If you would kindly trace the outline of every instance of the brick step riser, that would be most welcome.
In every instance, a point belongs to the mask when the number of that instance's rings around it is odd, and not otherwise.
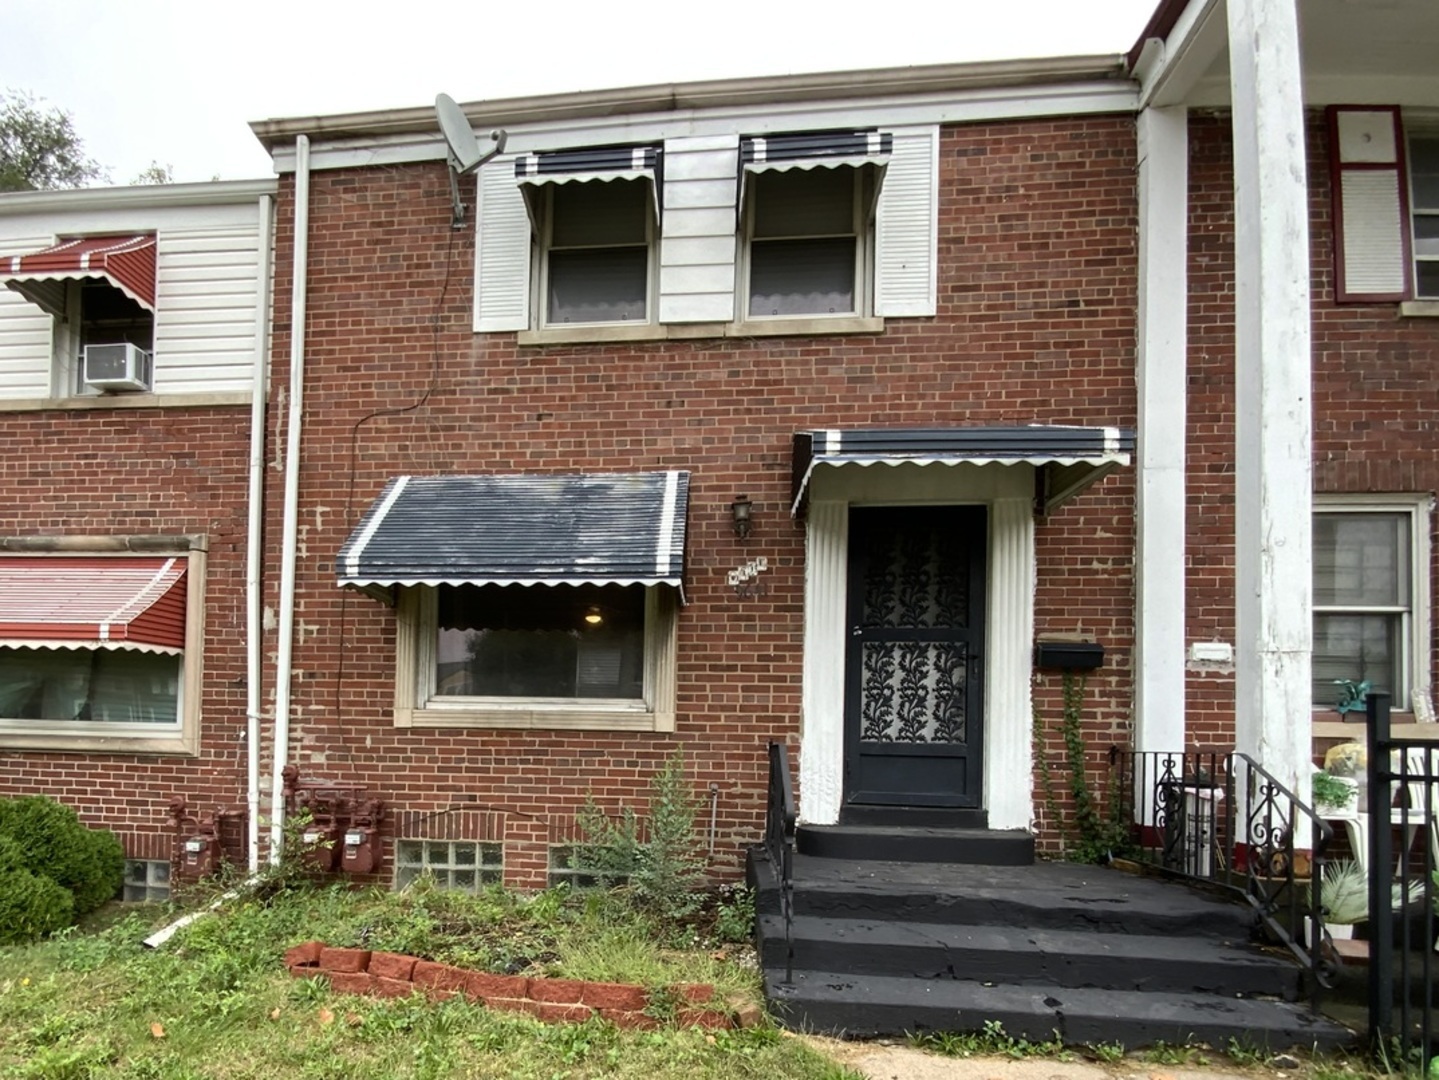
[[[842,1034],[846,1038],[897,1036],[926,1032],[981,1033],[992,1022],[998,1022],[1009,1037],[1048,1042],[1058,1035],[1066,1045],[1120,1044],[1129,1049],[1161,1043],[1183,1045],[1199,1043],[1223,1047],[1233,1038],[1243,1045],[1277,1050],[1306,1045],[1310,1036],[1301,1029],[1278,1031],[1269,1026],[1251,1027],[1223,1020],[1211,1021],[1197,1014],[1182,1021],[1145,1019],[1142,1015],[1142,995],[1136,995],[1136,1005],[1131,1015],[1097,1017],[1071,1013],[1041,1017],[1000,1008],[960,1010],[870,1000],[850,1003],[816,1002],[799,997],[770,1005],[782,1025],[792,1030],[828,1034]]]
[[[1001,902],[986,898],[893,895],[834,891],[795,893],[795,915],[924,924],[993,926],[1055,930],[1076,930],[1099,933],[1168,935],[1247,940],[1250,917],[1247,910],[1239,907],[1205,920],[1182,915],[1171,919],[1150,912],[1141,921],[1131,912],[1098,912],[1091,906],[1058,907],[1025,905],[1022,895]],[[762,887],[755,896],[758,915],[779,915],[779,891]]]
[[[1035,984],[1134,991],[1217,994],[1227,997],[1276,997],[1295,1001],[1299,995],[1298,972],[1292,967],[1258,963],[1252,965],[1124,959],[973,949],[840,945],[832,941],[797,939],[795,944],[795,970],[818,970],[855,975],[905,976],[919,979],[950,979],[1014,985]],[[760,962],[767,971],[783,977],[786,945],[782,935],[763,939]]]

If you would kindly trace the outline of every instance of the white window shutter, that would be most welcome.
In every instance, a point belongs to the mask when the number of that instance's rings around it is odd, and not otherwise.
[[[875,313],[880,316],[933,316],[937,310],[937,223],[939,127],[932,125],[892,129],[893,147],[878,200],[876,224],[875,289]]]
[[[530,325],[530,291],[531,225],[523,196],[515,179],[514,155],[500,155],[480,168],[477,183],[475,292],[474,301],[475,331],[482,332],[527,330]]]
[[[1398,107],[1331,107],[1328,112],[1333,200],[1336,300],[1343,302],[1393,302],[1410,296],[1409,232],[1403,137]]]

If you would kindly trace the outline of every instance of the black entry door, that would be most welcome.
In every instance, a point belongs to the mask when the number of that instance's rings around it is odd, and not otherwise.
[[[982,795],[982,666],[987,519],[985,507],[855,508],[850,513],[846,675],[845,804],[979,808]]]

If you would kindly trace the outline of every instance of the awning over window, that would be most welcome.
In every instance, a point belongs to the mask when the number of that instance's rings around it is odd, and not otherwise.
[[[156,278],[156,239],[154,235],[130,235],[71,239],[34,253],[17,255],[0,255],[0,281],[52,315],[59,317],[65,315],[65,287],[69,281],[84,279],[104,280],[150,312],[155,310]]]
[[[689,473],[680,471],[648,473],[608,474],[397,477],[391,480],[340,550],[336,566],[339,584],[367,589],[398,585],[483,584],[521,585],[598,584],[665,584],[682,588]]]
[[[0,645],[61,648],[104,647],[175,653],[184,649],[185,633],[187,559],[176,557],[15,556],[0,556]]]
[[[612,148],[556,151],[523,155],[515,159],[516,179],[525,195],[533,223],[540,220],[531,197],[547,184],[618,181],[643,179],[648,180],[659,218],[661,184],[656,183],[656,174],[660,171],[663,151],[653,146]]]
[[[1136,441],[1132,431],[1109,427],[1033,426],[823,430],[797,433],[794,438],[792,512],[798,514],[805,506],[811,476],[817,467],[892,465],[908,463],[920,465],[1030,465],[1036,468],[1036,510],[1047,513],[1122,464],[1127,466]]]
[[[876,171],[875,193],[877,193],[893,147],[893,136],[887,132],[861,131],[743,137],[740,148],[739,207],[744,207],[745,176],[756,172],[822,168],[869,167]]]

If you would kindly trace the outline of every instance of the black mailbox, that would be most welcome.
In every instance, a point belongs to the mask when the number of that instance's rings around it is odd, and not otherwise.
[[[1034,666],[1041,669],[1090,670],[1103,666],[1104,650],[1102,644],[1091,642],[1061,641],[1041,641],[1036,643],[1034,650]]]

